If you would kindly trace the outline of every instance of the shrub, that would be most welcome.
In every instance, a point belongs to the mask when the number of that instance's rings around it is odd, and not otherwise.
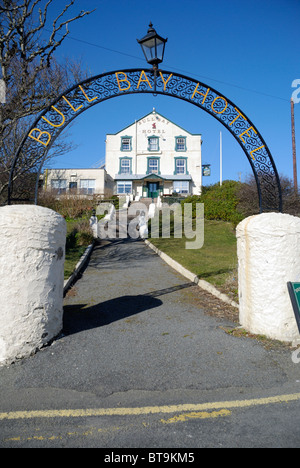
[[[66,241],[66,250],[68,250],[76,247],[76,242],[77,242],[76,238],[76,234],[78,233],[77,229],[73,228],[72,231],[67,234]]]
[[[228,180],[223,182],[222,187],[218,184],[203,188],[202,196],[191,196],[186,198],[182,203],[192,203],[193,207],[192,208],[193,218],[196,214],[196,203],[204,203],[204,215],[206,219],[221,220],[231,222],[235,227],[244,218],[244,214],[238,209],[239,200],[238,193],[240,187],[240,183],[236,181]]]
[[[92,243],[94,239],[92,230],[89,223],[89,220],[84,220],[84,219],[77,222],[67,222],[68,230],[66,242],[66,250],[71,249],[80,246],[86,246]]]
[[[75,225],[74,229],[77,231],[75,236],[77,245],[81,246],[86,245],[92,243],[94,239],[92,230],[89,223],[89,220],[81,220]]]
[[[61,195],[58,197],[53,193],[43,191],[39,196],[39,205],[47,207],[54,210],[60,214],[66,219],[73,219],[85,217],[90,217],[93,207],[95,206],[96,200],[80,196],[75,194]]]

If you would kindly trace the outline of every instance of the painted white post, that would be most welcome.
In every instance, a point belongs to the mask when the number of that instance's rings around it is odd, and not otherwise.
[[[89,221],[91,229],[93,233],[93,237],[96,238],[98,237],[98,220],[96,216],[91,216]]]
[[[239,284],[240,324],[247,330],[255,334],[262,334],[270,338],[286,342],[292,342],[299,339],[299,333],[287,288],[287,281],[296,282],[300,281],[300,218],[280,213],[266,213],[249,217],[242,221],[237,227],[238,274]]]
[[[58,335],[62,329],[63,305],[64,266],[66,233],[66,224],[64,219],[58,214],[47,208],[31,205],[15,205],[0,207],[0,345],[0,365],[9,364],[20,358],[27,357],[42,347]]]
[[[157,201],[157,205],[156,203],[157,208],[162,208],[162,201],[160,196],[158,196]]]
[[[155,215],[156,210],[156,206],[155,203],[150,203],[148,211],[148,216],[150,219],[154,217]]]
[[[147,218],[145,214],[141,214],[139,217],[139,231],[140,237],[144,239],[148,237],[148,231]]]

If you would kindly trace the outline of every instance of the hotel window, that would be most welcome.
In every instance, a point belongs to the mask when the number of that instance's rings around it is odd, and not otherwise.
[[[95,192],[95,180],[93,179],[84,179],[80,180],[80,193],[88,195],[96,193]]]
[[[119,173],[122,174],[130,174],[132,173],[131,166],[131,158],[120,158],[120,169]]]
[[[159,151],[159,137],[149,137],[148,140],[148,151]]]
[[[186,174],[186,160],[182,158],[176,158],[175,161],[175,174]]]
[[[121,151],[131,151],[132,149],[132,137],[124,136],[125,137],[121,137]]]
[[[117,183],[117,194],[128,194],[132,193],[132,182],[124,181],[120,181],[118,182]]]
[[[159,158],[149,158],[148,161],[148,169],[147,173],[150,174],[150,173],[159,174]]]
[[[58,195],[66,193],[67,185],[67,180],[65,179],[52,179],[51,182],[51,189],[57,193]]]
[[[189,192],[189,182],[187,181],[174,181],[173,184],[173,188],[174,192],[182,194],[188,194]]]
[[[185,152],[186,150],[186,137],[178,136],[179,137],[175,137],[175,150],[179,152]]]

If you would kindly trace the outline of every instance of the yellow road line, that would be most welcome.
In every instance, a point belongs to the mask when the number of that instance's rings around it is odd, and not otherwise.
[[[286,403],[300,400],[300,393],[295,394],[281,395],[272,397],[244,400],[227,401],[196,404],[187,404],[163,406],[153,406],[130,408],[131,407],[119,408],[101,408],[79,409],[51,410],[21,411],[0,413],[0,420],[16,420],[23,419],[46,418],[72,418],[98,416],[134,416],[154,414],[164,414],[190,412],[208,411],[210,410],[242,408],[281,403]]]
[[[161,422],[165,424],[169,424],[186,421],[190,419],[212,419],[231,415],[231,411],[230,411],[226,409],[223,409],[219,411],[205,412],[198,412],[184,413],[178,416],[175,416],[166,420],[162,419],[161,418]]]

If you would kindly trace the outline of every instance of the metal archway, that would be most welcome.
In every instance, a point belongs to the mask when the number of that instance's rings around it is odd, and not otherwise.
[[[128,69],[109,72],[89,78],[73,86],[55,99],[49,107],[44,110],[31,127],[22,142],[14,158],[10,174],[8,192],[8,203],[26,201],[14,194],[14,181],[19,174],[36,174],[36,179],[34,199],[37,204],[38,184],[42,168],[48,152],[56,139],[60,134],[76,117],[89,108],[99,103],[112,98],[128,94],[144,93],[165,95],[184,100],[206,111],[226,127],[242,148],[249,162],[255,177],[258,192],[260,212],[271,211],[282,211],[282,200],[280,182],[275,164],[266,143],[250,119],[232,102],[213,88],[190,77],[164,70],[158,70],[156,78],[152,69]]]

